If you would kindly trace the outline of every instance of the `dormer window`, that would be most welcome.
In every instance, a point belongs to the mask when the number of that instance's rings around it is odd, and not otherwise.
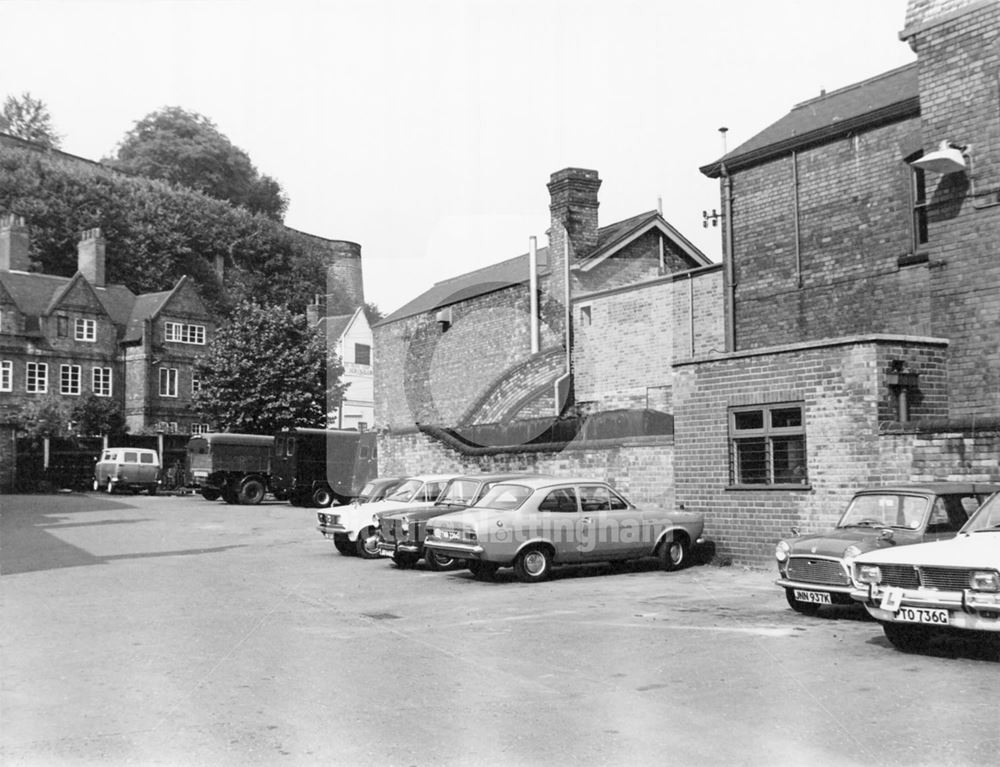
[[[90,319],[76,318],[75,325],[74,337],[76,341],[92,342],[96,342],[96,320]]]
[[[179,343],[205,345],[206,330],[204,325],[179,323],[173,322],[165,322],[165,341]]]

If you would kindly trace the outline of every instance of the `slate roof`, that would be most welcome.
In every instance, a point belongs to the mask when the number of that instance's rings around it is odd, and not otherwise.
[[[0,280],[22,313],[31,316],[41,316],[47,313],[52,300],[67,287],[73,278],[17,271],[0,271]],[[94,292],[114,323],[120,326],[126,325],[136,302],[136,297],[129,289],[122,285],[110,285],[103,288],[94,287]]]
[[[345,331],[355,314],[348,314],[325,317],[320,320],[324,323],[324,330],[327,339],[339,339]]]
[[[159,311],[173,292],[173,290],[139,295],[135,298],[127,323],[123,340],[127,342],[141,341],[142,337],[144,320],[153,316]]]
[[[915,62],[858,83],[853,84],[798,104],[785,116],[718,160],[701,167],[699,171],[712,178],[720,177],[723,162],[728,172],[752,166],[805,147],[825,142],[854,131],[919,115],[920,111],[917,66]]]

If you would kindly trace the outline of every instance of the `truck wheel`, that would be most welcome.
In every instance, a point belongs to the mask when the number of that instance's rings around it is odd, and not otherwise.
[[[209,501],[213,501],[217,500],[220,496],[220,491],[213,489],[203,488],[200,493],[204,499]]]
[[[356,552],[359,557],[366,559],[373,559],[379,556],[376,537],[374,528],[370,526],[364,528],[358,532],[356,543]]]
[[[325,508],[331,506],[333,502],[334,498],[333,492],[327,487],[323,486],[315,489],[312,494],[311,500],[314,507]]]
[[[226,503],[231,505],[238,503],[238,495],[226,486],[221,492],[221,496]]]
[[[266,492],[264,485],[260,480],[251,478],[244,481],[239,490],[239,502],[245,504],[252,505],[256,505],[260,504],[264,497]]]

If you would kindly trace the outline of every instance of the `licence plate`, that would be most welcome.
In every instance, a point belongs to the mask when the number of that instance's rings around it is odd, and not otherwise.
[[[895,616],[895,621],[900,622],[939,625],[949,625],[949,614],[947,610],[941,609],[917,608],[913,607],[901,606]]]
[[[379,548],[379,556],[384,557],[390,558],[394,556],[394,551],[387,549]]]
[[[801,602],[819,604],[832,604],[830,593],[799,590],[797,589],[793,591],[794,600]]]

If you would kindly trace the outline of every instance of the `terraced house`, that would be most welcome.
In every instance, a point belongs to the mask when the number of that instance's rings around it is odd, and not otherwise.
[[[30,400],[54,394],[72,404],[88,393],[120,402],[130,432],[198,432],[203,427],[192,414],[191,398],[199,383],[194,372],[194,359],[203,352],[214,331],[215,324],[190,281],[182,277],[170,291],[136,295],[124,285],[106,284],[105,242],[99,228],[83,232],[78,245],[78,270],[71,278],[29,271],[29,230],[23,218],[7,215],[0,217],[0,422],[7,423]]]

